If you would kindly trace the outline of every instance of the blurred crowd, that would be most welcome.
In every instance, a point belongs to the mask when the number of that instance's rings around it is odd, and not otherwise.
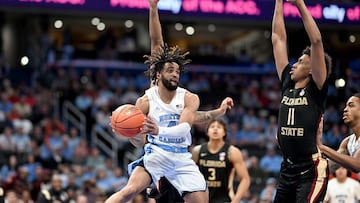
[[[115,163],[112,159],[93,143],[90,134],[94,125],[104,129],[112,135],[109,125],[109,117],[112,111],[121,104],[132,103],[149,87],[149,81],[141,71],[128,71],[120,69],[78,69],[71,67],[49,66],[44,70],[27,72],[13,68],[1,76],[0,121],[0,183],[7,199],[15,198],[19,200],[7,202],[43,202],[45,190],[54,190],[59,196],[64,197],[62,202],[86,202],[90,203],[101,202],[111,193],[120,189],[126,184],[128,176],[126,170],[127,166],[122,163],[123,157],[119,157],[119,161]],[[228,141],[242,150],[252,180],[249,192],[243,202],[270,202],[275,188],[276,180],[282,158],[278,150],[275,138],[277,127],[277,113],[280,96],[280,87],[276,74],[250,75],[219,73],[198,73],[190,72],[181,79],[182,86],[198,94],[201,100],[200,110],[207,110],[217,107],[223,98],[230,96],[235,100],[235,106],[223,118],[229,126]],[[324,143],[336,149],[342,139],[350,133],[348,127],[343,124],[341,115],[347,95],[342,99],[333,99],[338,97],[338,90],[333,86],[333,91],[329,91],[330,101],[325,113]],[[86,136],[81,135],[76,127],[65,125],[60,111],[63,101],[70,101],[87,117]],[[193,127],[193,145],[206,142],[205,126],[199,125]],[[135,149],[128,143],[122,143],[120,151],[132,151]],[[133,202],[143,202],[143,196]],[[31,78],[28,80],[19,80],[19,78]],[[20,76],[26,73],[26,77]]]

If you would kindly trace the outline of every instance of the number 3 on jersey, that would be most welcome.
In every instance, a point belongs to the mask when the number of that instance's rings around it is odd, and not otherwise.
[[[295,121],[294,123],[295,118],[294,114],[295,116],[295,108],[289,108],[288,116],[287,125],[294,125]]]
[[[214,168],[208,168],[209,175],[208,180],[212,181],[210,180],[216,180],[216,169]]]

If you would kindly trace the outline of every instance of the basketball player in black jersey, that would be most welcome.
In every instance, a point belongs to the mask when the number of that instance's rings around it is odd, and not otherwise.
[[[225,203],[229,202],[236,203],[240,202],[241,198],[248,189],[250,184],[250,178],[244,161],[241,153],[239,149],[225,142],[225,140],[227,133],[227,128],[225,123],[220,119],[215,119],[210,122],[207,127],[207,134],[209,138],[208,142],[194,147],[192,151],[193,159],[198,165],[207,182],[209,193],[209,203]],[[236,192],[234,195],[233,183],[235,172],[240,182]]]
[[[325,195],[328,178],[328,171],[327,160],[321,157],[321,154],[317,147],[316,138],[317,131],[321,117],[324,111],[328,87],[327,80],[331,67],[331,58],[324,51],[321,34],[313,18],[310,14],[303,0],[295,0],[291,1],[297,8],[300,14],[307,34],[311,43],[310,47],[305,48],[302,55],[294,65],[289,65],[286,43],[287,39],[284,21],[282,0],[276,0],[272,26],[272,40],[274,57],[278,75],[282,86],[281,93],[282,97],[279,109],[278,127],[277,137],[279,146],[283,155],[284,159],[280,170],[278,184],[274,202],[277,203],[307,203],[321,202]]]

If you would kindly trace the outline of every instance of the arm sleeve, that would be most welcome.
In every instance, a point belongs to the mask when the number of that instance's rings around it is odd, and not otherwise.
[[[190,133],[191,127],[189,123],[185,122],[184,122],[175,126],[169,127],[159,127],[159,131],[158,136],[170,136],[187,135],[185,134]]]

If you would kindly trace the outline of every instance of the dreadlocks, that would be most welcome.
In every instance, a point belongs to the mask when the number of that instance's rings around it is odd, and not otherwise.
[[[164,67],[164,64],[170,62],[174,62],[178,64],[180,69],[180,73],[186,72],[185,71],[185,65],[190,63],[191,61],[190,59],[186,59],[186,57],[189,53],[188,51],[184,51],[180,48],[177,46],[169,47],[166,43],[163,45],[151,55],[146,55],[143,57],[147,60],[143,63],[149,67],[147,71],[145,71],[145,74],[149,76],[150,80],[155,83],[156,79],[156,73],[160,72]]]

